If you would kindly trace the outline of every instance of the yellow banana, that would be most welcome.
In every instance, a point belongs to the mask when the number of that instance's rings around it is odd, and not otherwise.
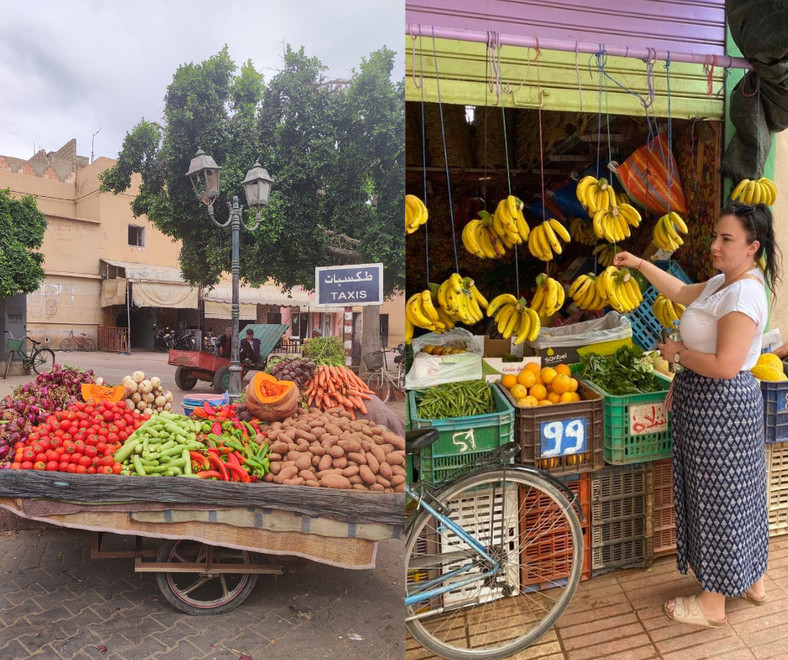
[[[544,221],[539,228],[543,231],[552,252],[557,255],[561,254],[563,250],[560,242],[553,229],[548,221]]]
[[[504,333],[513,314],[514,310],[514,303],[506,303],[501,309],[496,319],[497,326],[500,333],[505,339]]]
[[[740,199],[745,189],[751,180],[748,179],[742,179],[735,187],[731,194],[731,200],[736,201]]]
[[[522,313],[528,316],[530,323],[530,328],[526,340],[530,342],[534,341],[538,337],[541,326],[539,315],[534,310],[529,307],[525,307]]]
[[[489,304],[486,311],[488,317],[492,317],[498,308],[508,303],[513,303],[517,302],[517,298],[514,295],[506,293],[507,294],[501,294],[492,299]]]
[[[765,202],[769,205],[773,205],[775,203],[777,195],[777,190],[776,186],[773,181],[767,178],[763,177],[758,180],[760,184],[766,188],[768,192],[767,199]]]
[[[571,234],[564,226],[561,222],[554,218],[549,218],[548,222],[551,227],[559,238],[560,238],[566,243],[571,242]]]
[[[532,325],[531,317],[523,310],[518,309],[517,316],[516,334],[513,343],[517,345],[521,344],[529,335],[531,331],[531,323]]]
[[[542,308],[543,307],[547,292],[546,286],[537,285],[536,291],[529,307],[539,313]]]
[[[421,298],[422,296],[421,306],[426,316],[434,323],[440,321],[440,318],[433,304],[431,293],[429,289],[422,291]]]
[[[688,234],[688,226],[678,213],[671,211],[668,215],[671,221],[681,233]]]

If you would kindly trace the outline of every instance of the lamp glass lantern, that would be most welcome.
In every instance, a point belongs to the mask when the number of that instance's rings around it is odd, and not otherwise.
[[[219,172],[221,167],[217,165],[213,158],[205,153],[202,149],[198,148],[198,152],[191,161],[187,175],[190,179],[195,192],[198,198],[208,206],[212,205],[219,194]]]
[[[246,200],[249,207],[256,209],[267,205],[269,201],[269,197],[273,180],[265,169],[261,166],[259,162],[255,162],[254,167],[247,172],[242,184],[244,188],[246,196]]]

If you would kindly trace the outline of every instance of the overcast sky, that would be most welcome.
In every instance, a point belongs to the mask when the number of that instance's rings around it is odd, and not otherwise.
[[[0,155],[29,159],[37,150],[56,151],[73,137],[77,139],[77,154],[90,157],[92,139],[94,156],[117,157],[126,133],[142,118],[162,122],[165,92],[180,64],[202,61],[219,52],[225,43],[237,67],[250,58],[268,81],[282,64],[283,44],[300,47],[327,66],[326,79],[349,78],[362,59],[384,45],[397,53],[394,79],[404,77],[405,0],[256,0],[135,0],[131,2],[76,0],[71,2],[0,0]]]

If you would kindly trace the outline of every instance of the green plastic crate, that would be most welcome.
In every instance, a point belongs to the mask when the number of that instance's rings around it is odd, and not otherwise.
[[[418,463],[414,464],[420,480],[435,483],[441,483],[451,480],[478,464],[485,455],[506,443],[513,441],[515,411],[498,385],[491,384],[497,412],[482,415],[434,420],[418,418],[416,402],[417,391],[408,392],[408,404],[410,408],[411,429],[436,428],[439,432],[439,438],[430,446],[420,452]]]
[[[665,397],[671,381],[657,372],[656,376],[663,385],[665,389],[655,392],[618,396],[609,394],[588,380],[589,386],[604,395],[604,462],[614,465],[623,465],[667,458],[672,457],[672,416],[664,410]],[[655,430],[649,431],[649,424]]]

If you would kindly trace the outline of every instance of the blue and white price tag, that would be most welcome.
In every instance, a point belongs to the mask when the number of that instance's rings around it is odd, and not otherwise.
[[[570,455],[587,451],[587,419],[583,418],[542,422],[540,426],[541,446],[541,456],[545,458]]]

